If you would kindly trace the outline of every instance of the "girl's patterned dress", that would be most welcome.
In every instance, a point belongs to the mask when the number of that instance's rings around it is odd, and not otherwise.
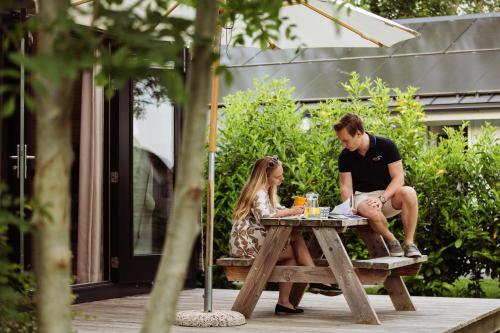
[[[229,253],[231,257],[247,257],[254,258],[261,247],[264,241],[266,234],[266,228],[259,223],[260,218],[271,217],[275,215],[278,209],[282,209],[285,207],[279,206],[275,208],[272,207],[268,193],[264,190],[260,190],[257,194],[251,213],[243,219],[239,220],[234,220],[233,223],[229,243]]]

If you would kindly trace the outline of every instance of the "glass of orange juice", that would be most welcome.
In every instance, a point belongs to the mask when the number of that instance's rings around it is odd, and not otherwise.
[[[306,202],[306,198],[301,196],[295,196],[294,199],[293,206],[304,206]]]

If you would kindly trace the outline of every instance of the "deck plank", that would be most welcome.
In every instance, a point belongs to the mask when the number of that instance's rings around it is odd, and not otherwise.
[[[418,310],[413,312],[399,312],[394,309],[388,296],[380,295],[369,295],[370,300],[381,322],[379,326],[356,324],[347,304],[343,296],[329,297],[305,293],[300,305],[306,312],[302,315],[279,317],[275,316],[273,311],[278,297],[276,291],[264,291],[255,309],[252,318],[247,320],[247,325],[229,328],[215,328],[207,329],[212,333],[250,333],[273,332],[293,333],[354,332],[386,333],[403,332],[422,333],[445,332],[461,325],[492,311],[500,311],[500,299],[445,298],[441,297],[411,297]],[[144,307],[149,297],[148,295],[134,296],[79,304],[72,306],[78,315],[73,321],[74,329],[80,333],[135,333],[139,332],[144,313]],[[178,310],[203,310],[203,289],[183,290],[179,299]],[[238,290],[224,290],[216,289],[213,293],[213,309],[218,310],[229,310],[237,296]],[[199,328],[180,327],[174,326],[170,331],[176,333],[198,333],[204,330]]]

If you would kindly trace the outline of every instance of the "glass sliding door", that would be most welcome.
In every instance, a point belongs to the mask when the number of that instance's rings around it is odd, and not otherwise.
[[[15,103],[13,114],[0,122],[0,142],[1,146],[0,150],[2,165],[0,169],[0,178],[7,186],[10,193],[19,198],[19,204],[16,210],[22,222],[28,218],[25,206],[30,197],[35,158],[34,153],[33,131],[34,127],[31,115],[25,108],[25,96],[27,92],[25,68],[10,62],[6,55],[2,54],[0,62],[0,67],[17,71],[19,75],[17,78],[1,79],[0,84],[12,87],[12,93],[3,95],[0,99],[0,110],[12,99]],[[21,268],[31,269],[31,262],[30,245],[27,238],[19,228],[9,228],[9,241],[13,248],[12,259],[20,264]],[[9,52],[18,52],[22,55],[26,54],[28,44],[26,39],[22,38],[16,45],[10,43],[8,48]],[[0,33],[0,38],[3,43],[3,37]]]
[[[174,140],[175,136],[174,115],[174,106],[168,99],[155,97],[154,93],[148,88],[148,80],[141,81],[133,81],[132,144],[132,186],[133,252],[134,256],[141,255],[150,255],[161,254],[173,195],[174,169]]]
[[[152,282],[154,278],[161,254],[168,224],[168,219],[172,204],[173,196],[176,154],[179,143],[179,110],[167,98],[159,98],[154,86],[154,77],[144,80],[131,80],[119,93],[113,103],[118,110],[111,119],[111,168],[117,172],[111,171],[111,229],[116,238],[116,244],[112,246],[117,250],[111,258],[112,276],[120,283]]]

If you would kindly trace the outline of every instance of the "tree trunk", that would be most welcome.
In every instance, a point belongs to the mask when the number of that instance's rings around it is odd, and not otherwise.
[[[195,240],[199,232],[198,218],[203,194],[203,184],[204,148],[206,140],[207,108],[209,95],[212,42],[215,32],[217,17],[217,0],[197,1],[194,42],[192,52],[193,57],[189,69],[187,84],[189,99],[185,110],[180,159],[176,182],[174,201],[162,257],[149,303],[146,309],[145,318],[141,332],[146,333],[168,332],[175,318],[177,300],[184,283],[187,267]]]
[[[70,277],[71,255],[69,243],[70,223],[70,170],[73,159],[71,144],[70,108],[67,104],[71,96],[72,79],[55,79],[46,74],[35,73],[35,80],[45,88],[41,91],[36,89],[39,85],[35,85],[36,110],[36,142],[37,150],[36,171],[34,181],[34,197],[37,202],[32,220],[34,227],[34,251],[36,286],[37,331],[41,333],[67,333],[71,331],[70,299]],[[50,57],[55,51],[56,43],[64,43],[63,37],[70,38],[63,30],[48,32],[42,29],[38,32],[37,47],[37,55]],[[55,20],[58,12],[67,7],[67,0],[45,0],[40,2],[40,21],[49,25]]]

